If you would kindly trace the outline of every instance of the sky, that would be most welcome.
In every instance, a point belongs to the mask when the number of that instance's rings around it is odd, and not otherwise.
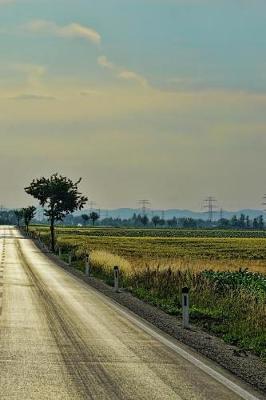
[[[261,208],[262,197],[266,190],[266,0],[8,0],[0,0],[0,203],[8,207],[18,207],[31,204],[32,200],[22,190],[35,178],[57,172],[74,179],[82,177],[81,190],[101,208],[136,207],[138,199],[150,199],[153,208],[180,208],[200,210],[204,199],[210,195],[217,197],[219,207],[226,209]]]

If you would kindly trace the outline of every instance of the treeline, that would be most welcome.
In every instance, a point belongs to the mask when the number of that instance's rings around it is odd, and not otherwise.
[[[112,227],[134,227],[139,228],[143,227],[152,228],[182,228],[191,229],[202,228],[239,229],[248,229],[261,230],[266,227],[263,216],[261,215],[253,219],[252,219],[247,215],[241,214],[240,217],[234,216],[230,219],[223,218],[212,222],[201,219],[185,218],[178,218],[174,217],[170,219],[164,219],[159,216],[155,215],[151,218],[145,215],[135,214],[131,218],[127,219],[109,217],[101,218],[99,213],[93,211],[87,214],[83,214],[78,216],[74,214],[67,215],[63,220],[58,222],[59,225],[78,226],[95,226],[93,225]],[[29,222],[47,224],[46,220],[39,221],[35,216],[36,211],[35,207],[30,207],[18,210],[6,210],[0,211],[0,225],[18,225],[22,224],[28,226]]]
[[[61,224],[66,225],[75,226],[79,225],[86,226],[92,226],[96,225],[99,226],[122,227],[134,227],[139,228],[143,227],[152,228],[150,227],[159,228],[185,228],[189,229],[198,228],[209,228],[232,229],[252,229],[261,230],[265,228],[264,220],[262,215],[256,218],[252,219],[247,215],[241,214],[241,217],[234,216],[230,219],[223,218],[217,221],[207,221],[202,219],[184,218],[178,218],[174,217],[170,219],[164,219],[159,216],[155,215],[151,218],[145,215],[135,214],[131,218],[127,219],[115,218],[111,217],[101,218],[99,214],[95,212],[78,216],[72,214],[65,217]]]
[[[29,206],[29,207],[13,210],[4,210],[0,211],[0,225],[15,225],[19,226],[23,225],[27,228],[25,229],[28,230],[29,225],[34,218],[36,213],[36,207],[34,206]]]
[[[0,211],[0,225],[15,225],[17,222],[16,216],[15,215],[14,210],[8,210],[10,211],[2,210],[4,211]]]
[[[218,221],[218,225],[217,226],[224,228],[228,228],[247,229],[260,229],[258,230],[264,229],[265,226],[264,221],[263,215],[261,215],[251,220],[249,216],[247,215],[241,214],[241,215],[238,219],[237,216],[233,216],[230,220],[223,218]]]

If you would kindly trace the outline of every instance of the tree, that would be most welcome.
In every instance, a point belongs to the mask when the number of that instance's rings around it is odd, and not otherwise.
[[[196,228],[197,226],[197,221],[192,218],[188,217],[187,218],[183,218],[182,221],[183,228]]]
[[[263,215],[260,215],[258,219],[258,229],[263,230],[264,228],[264,222]]]
[[[30,207],[24,208],[22,209],[23,217],[26,228],[27,233],[28,232],[30,223],[34,217],[36,212],[36,207],[34,206],[28,206]]]
[[[160,217],[155,215],[155,216],[152,217],[152,223],[153,223],[155,227],[155,229],[158,224],[159,224],[160,218]]]
[[[18,210],[14,210],[14,212],[17,222],[18,227],[20,227],[20,222],[23,217],[23,210],[21,209],[16,209]]]
[[[253,227],[254,229],[258,229],[259,223],[258,224],[258,219],[256,218],[254,218],[253,223]]]
[[[239,221],[239,226],[242,230],[243,229],[246,227],[246,218],[244,214],[241,214]]]
[[[82,214],[81,216],[83,220],[84,225],[88,225],[87,224],[90,218],[87,214]]]
[[[147,226],[149,222],[149,217],[148,219],[147,215],[143,215],[141,218],[141,224],[142,222],[143,226]]]
[[[77,182],[74,182],[68,178],[57,174],[57,173],[48,178],[42,177],[43,178],[34,179],[29,186],[25,188],[26,193],[39,200],[40,206],[45,207],[44,214],[47,216],[50,223],[51,241],[51,245],[52,251],[55,251],[55,222],[63,220],[65,216],[72,213],[77,210],[81,210],[89,198],[82,195],[78,190],[78,186],[81,181],[81,177]]]
[[[230,226],[230,222],[229,220],[225,218],[221,218],[220,220],[219,218],[218,224],[220,228],[228,228]]]
[[[94,227],[95,223],[100,217],[98,213],[93,211],[93,212],[90,213],[89,219],[91,219]]]
[[[236,215],[234,215],[231,219],[231,225],[233,228],[237,228],[239,224],[238,225],[238,220]]]
[[[162,218],[159,219],[159,224],[160,226],[164,226],[165,224],[165,220]]]
[[[174,217],[171,219],[167,220],[167,222],[168,226],[172,228],[177,227],[177,219],[178,218]]]

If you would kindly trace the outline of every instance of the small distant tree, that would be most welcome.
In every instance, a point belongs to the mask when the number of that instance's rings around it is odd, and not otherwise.
[[[18,227],[20,227],[20,221],[22,220],[23,216],[23,210],[21,209],[16,209],[18,210],[14,210],[14,212],[17,222]]]
[[[167,220],[167,225],[172,228],[178,227],[177,226],[178,222],[176,217],[172,217],[174,218]]]
[[[182,218],[182,227],[187,229],[188,228],[196,228],[197,226],[197,221],[192,218],[188,217],[184,217],[186,218]]]
[[[149,217],[148,219],[147,215],[143,215],[141,218],[141,224],[142,222],[143,226],[147,226],[149,222]]]
[[[221,218],[218,222],[218,226],[221,228],[226,228],[230,227],[230,222],[229,220],[225,218]]]
[[[159,225],[163,227],[164,226],[165,226],[166,221],[162,218],[160,218],[159,221]]]
[[[253,227],[254,229],[258,229],[259,227],[258,219],[256,218],[254,218],[253,221]]]
[[[96,221],[100,218],[100,216],[96,211],[95,213],[94,211],[90,213],[89,219],[92,220],[93,226],[94,226]]]
[[[177,227],[177,218],[175,217],[171,218],[173,219],[169,219],[166,221],[168,226],[171,228]]]
[[[258,219],[258,229],[263,230],[264,228],[264,222],[263,215],[260,215]]]
[[[239,221],[239,226],[242,230],[243,229],[246,227],[246,218],[244,214],[241,214]]]
[[[24,208],[22,209],[23,217],[27,233],[29,231],[29,227],[30,223],[34,217],[36,212],[36,207],[34,206],[30,206],[26,208]]]
[[[81,216],[83,220],[83,224],[86,226],[87,225],[90,218],[89,215],[85,214],[81,214],[83,215]]]
[[[153,222],[155,229],[156,227],[159,223],[160,221],[160,217],[156,215],[152,217],[152,224]]]
[[[237,217],[235,214],[231,219],[231,225],[233,228],[237,228],[239,224],[238,221]]]
[[[142,225],[142,218],[141,214],[138,214],[136,217],[135,222],[135,226],[139,226]]]
[[[48,178],[43,177],[38,179],[34,179],[29,186],[25,188],[26,193],[27,193],[39,200],[40,206],[45,207],[44,213],[48,218],[50,223],[51,241],[51,245],[52,251],[55,251],[55,223],[58,221],[62,221],[67,215],[72,213],[77,210],[81,210],[87,202],[88,198],[82,195],[78,190],[78,186],[81,181],[81,177],[76,183],[69,179],[69,178],[59,175],[57,173]]]

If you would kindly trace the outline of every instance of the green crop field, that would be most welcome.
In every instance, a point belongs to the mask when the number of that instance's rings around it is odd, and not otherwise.
[[[121,256],[137,259],[155,260],[164,258],[173,259],[181,258],[195,260],[244,260],[249,261],[253,260],[266,261],[266,239],[265,232],[255,231],[207,230],[144,229],[143,229],[87,228],[57,228],[58,241],[62,247],[80,245],[84,246],[90,250],[102,250],[114,252]],[[38,231],[44,236],[49,234],[48,227],[38,227]]]
[[[138,297],[153,304],[171,314],[181,315],[180,297],[182,286],[189,286],[191,295],[191,316],[193,323],[233,344],[259,355],[264,359],[266,355],[266,239],[264,231],[199,230],[89,228],[73,228],[57,227],[57,244],[61,249],[65,261],[70,250],[73,256],[73,266],[84,272],[84,256],[89,253],[93,274],[111,285],[113,281],[113,266],[119,265],[121,273],[121,280],[124,286]],[[36,226],[31,229],[40,233],[42,239],[49,244],[49,227]]]
[[[222,229],[176,229],[158,228],[154,229],[148,228],[113,228],[97,227],[93,228],[81,227],[58,227],[57,230],[59,234],[70,234],[91,236],[118,237],[189,237],[196,238],[194,237],[227,238],[266,238],[266,230],[244,230]],[[49,229],[45,226],[38,226],[38,230],[44,232]]]

